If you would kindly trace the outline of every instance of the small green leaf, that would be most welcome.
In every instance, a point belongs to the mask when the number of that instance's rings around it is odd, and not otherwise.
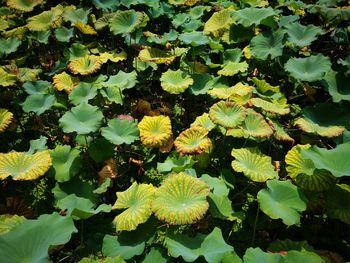
[[[251,52],[252,56],[258,59],[262,60],[266,60],[270,57],[272,59],[281,56],[283,52],[285,31],[281,30],[279,30],[274,32],[272,31],[263,32],[252,38],[250,45],[251,49]]]
[[[69,99],[74,105],[78,105],[81,103],[88,103],[88,101],[94,98],[97,94],[97,89],[93,87],[90,83],[81,82],[75,87],[74,87],[72,91],[69,95]]]
[[[0,38],[0,57],[4,56],[2,55],[7,55],[12,53],[15,52],[21,43],[21,41],[16,38],[12,37],[10,38]]]
[[[67,28],[63,26],[56,29],[55,30],[55,35],[56,39],[60,42],[69,42],[70,40],[73,36],[74,32],[74,28]]]
[[[102,136],[112,143],[118,145],[125,143],[126,144],[130,144],[139,138],[139,134],[138,130],[137,125],[135,121],[116,119],[112,119],[108,121],[108,127],[101,128],[101,132]]]

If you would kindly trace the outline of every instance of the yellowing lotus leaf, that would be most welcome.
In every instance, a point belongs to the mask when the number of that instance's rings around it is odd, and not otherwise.
[[[127,59],[127,55],[125,51],[123,51],[119,53],[113,52],[104,52],[100,54],[100,58],[102,62],[102,63],[106,63],[109,59],[112,62],[116,63],[120,61],[123,61]]]
[[[201,219],[205,214],[209,207],[209,205],[206,199],[210,192],[209,186],[202,180],[183,173],[176,174],[172,174],[165,179],[155,193],[155,198],[152,205],[152,208],[157,218],[170,224],[174,225],[191,224]]]
[[[138,57],[141,61],[148,62],[153,62],[159,64],[163,64],[163,63],[168,65],[172,63],[175,59],[177,57],[169,52],[163,51],[159,49],[155,48],[145,48],[147,49],[142,49],[139,54]]]
[[[111,209],[127,209],[113,219],[113,222],[115,225],[117,231],[131,231],[136,229],[139,224],[146,222],[152,213],[152,202],[154,198],[154,194],[157,189],[150,184],[137,184],[135,181],[128,189],[123,192],[117,192],[117,200]]]
[[[225,76],[233,76],[237,74],[238,73],[247,71],[248,67],[248,66],[247,62],[232,62],[230,61],[224,65],[222,69],[218,71],[218,75]]]
[[[231,18],[232,10],[226,9],[225,9],[218,12],[215,12],[204,25],[204,31],[202,31],[206,34],[211,34],[216,37],[220,36],[224,31],[228,29],[231,24],[233,23],[233,19]]]
[[[323,137],[327,137],[329,138],[336,137],[342,134],[345,130],[345,128],[341,126],[322,126],[316,123],[309,119],[304,118],[300,118],[295,121],[295,124],[298,128],[307,133],[311,133],[319,135]]]
[[[6,129],[12,121],[13,119],[13,114],[6,109],[1,109],[0,107],[0,133],[6,130]]]
[[[260,108],[267,112],[276,114],[280,115],[284,115],[289,113],[290,111],[289,105],[285,103],[281,103],[277,101],[271,102],[264,100],[260,98],[252,98],[250,101],[252,105],[256,106],[254,107]]]
[[[77,84],[77,79],[73,78],[68,74],[66,72],[62,72],[62,73],[54,75],[53,78],[53,86],[59,91],[65,91],[68,93],[70,93]]]
[[[210,139],[207,137],[208,133],[208,130],[204,128],[199,126],[195,126],[185,130],[185,131],[181,132],[179,136],[175,139],[174,144],[177,152],[182,155],[189,155],[200,154],[204,152],[210,148],[212,144]]]
[[[6,3],[8,7],[15,9],[19,11],[25,12],[29,12],[33,10],[35,6],[39,5],[43,3],[43,0],[7,0]]]
[[[233,86],[234,87],[214,88],[212,89],[207,92],[209,95],[215,98],[219,98],[220,99],[233,101],[240,105],[242,104],[246,104],[251,96],[254,89],[254,88],[248,85],[245,85],[240,82]]]
[[[276,120],[269,120],[269,125],[273,127],[274,131],[274,136],[277,140],[282,141],[287,141],[293,143],[294,143],[294,139],[291,137],[289,135],[284,129],[282,124]]]
[[[12,74],[11,74],[7,72],[1,67],[0,68],[0,86],[6,87],[11,86],[13,86],[16,82],[17,80],[16,75]]]
[[[258,91],[265,94],[266,93],[270,92],[275,93],[279,93],[280,91],[280,90],[279,86],[273,86],[268,83],[264,80],[260,80],[254,77],[252,80],[255,84],[257,88]]]
[[[179,70],[174,71],[170,69],[169,70],[162,74],[161,78],[160,79],[162,88],[166,91],[172,94],[179,94],[185,91],[189,86],[193,84],[193,80],[190,75],[186,73],[179,69]]]
[[[240,149],[233,149],[231,154],[235,159],[231,164],[233,169],[237,172],[243,172],[243,174],[251,180],[257,182],[264,182],[270,179],[278,178],[278,173],[275,169],[271,162],[271,157],[264,155],[257,150],[248,148],[242,148]]]
[[[51,27],[55,27],[59,25],[58,21],[61,19],[58,13],[51,10],[49,11],[45,11],[37,15],[28,18],[27,23],[27,27],[28,27],[30,31],[48,31]]]
[[[31,155],[23,152],[0,153],[0,179],[4,179],[8,177],[8,176],[12,176],[13,180],[34,180],[45,174],[52,165],[51,157],[48,151],[42,151]]]
[[[211,120],[208,113],[205,113],[200,116],[199,115],[191,125],[191,127],[201,126],[209,131],[210,131],[216,127],[216,126]]]
[[[193,6],[199,2],[201,1],[199,0],[169,0],[169,4],[177,6],[185,5],[186,6]]]
[[[144,116],[138,125],[140,133],[140,137],[143,144],[149,147],[160,147],[166,144],[172,136],[172,130],[170,118],[167,116],[159,115],[161,116]]]
[[[21,224],[27,220],[24,216],[13,215],[9,214],[3,214],[5,215],[0,215],[0,235],[8,233],[11,229]]]
[[[227,128],[232,128],[236,127],[241,124],[244,120],[246,116],[246,111],[243,107],[231,102],[220,101],[212,106],[210,109],[209,114],[210,119],[215,123]]]
[[[77,58],[71,61],[68,65],[69,70],[74,74],[88,75],[96,72],[101,68],[103,63],[99,57],[94,55],[89,55],[91,56],[86,56]]]
[[[335,179],[329,171],[321,169],[316,169],[316,168],[312,160],[303,158],[300,151],[302,149],[309,149],[311,146],[308,144],[304,145],[297,145],[292,148],[286,155],[285,159],[286,165],[286,169],[290,177],[294,180],[296,184],[302,188],[313,191],[321,191],[330,189],[334,185],[336,181]]]
[[[265,121],[262,115],[254,111],[254,110],[249,109],[248,108],[246,117],[241,127],[243,131],[245,136],[250,136],[260,138],[266,138],[272,135],[273,131],[269,124]]]
[[[15,37],[21,40],[23,40],[25,37],[28,30],[27,26],[20,26],[4,32],[1,34],[6,38],[8,38]]]
[[[75,23],[74,24],[74,25],[78,30],[84,34],[89,35],[97,35],[97,33],[93,27],[89,25],[82,22],[77,22]]]

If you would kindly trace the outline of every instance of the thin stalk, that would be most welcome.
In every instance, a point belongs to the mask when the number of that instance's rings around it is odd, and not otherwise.
[[[255,218],[253,229],[253,233],[252,237],[251,246],[254,246],[255,242],[256,232],[257,223],[259,214],[259,206],[258,204]]]

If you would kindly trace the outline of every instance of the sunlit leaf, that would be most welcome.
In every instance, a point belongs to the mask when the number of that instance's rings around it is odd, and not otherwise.
[[[202,127],[209,131],[210,131],[216,127],[216,126],[212,121],[210,118],[208,113],[204,113],[196,118],[195,120],[191,125],[191,127],[201,126]]]
[[[198,126],[194,127],[192,127],[180,133],[178,137],[175,139],[174,144],[177,152],[182,155],[189,155],[200,154],[206,151],[210,148],[212,144],[211,140],[207,137],[208,133],[208,130],[202,127]]]
[[[140,137],[143,144],[149,147],[159,147],[167,143],[167,142],[172,136],[172,130],[170,118],[167,116],[159,115],[161,116],[155,116],[151,117],[145,115],[138,125],[140,133]]]
[[[159,64],[165,63],[166,64],[171,64],[174,60],[176,57],[175,55],[165,51],[155,48],[144,48],[146,49],[142,49],[139,54],[138,57],[141,61],[149,62],[153,62]]]
[[[144,27],[146,24],[148,19],[149,19],[146,14],[141,12],[137,12],[133,10],[128,10],[124,11],[118,11],[109,21],[109,26],[111,31],[114,35],[118,35],[120,34],[124,35],[130,33],[134,31],[139,27]]]
[[[272,31],[266,31],[259,34],[253,38],[252,39],[250,43],[250,48],[252,56],[256,58],[261,60],[265,60],[269,58],[273,59],[282,55],[283,51],[284,44],[283,40],[284,40],[285,33],[283,30],[279,30],[274,32]]]
[[[248,108],[247,113],[247,114],[241,126],[241,130],[244,136],[248,137],[250,136],[260,138],[266,138],[272,135],[273,131],[269,124],[265,121],[262,115]]]
[[[59,91],[63,91],[63,90],[69,93],[72,91],[76,84],[77,80],[73,78],[68,74],[66,72],[62,72],[62,73],[54,75],[53,78],[53,86]]]
[[[214,36],[218,36],[222,34],[225,30],[229,28],[229,27],[233,22],[232,17],[231,19],[232,10],[226,9],[225,9],[218,12],[215,12],[206,22],[204,26],[204,31],[202,31],[206,34],[213,34]]]
[[[49,11],[45,11],[35,16],[31,16],[27,21],[27,27],[28,27],[30,31],[46,31],[50,29],[60,18],[59,16],[60,14],[51,10]]]
[[[246,27],[249,27],[253,25],[259,25],[263,20],[273,16],[277,14],[276,13],[271,7],[263,8],[249,7],[251,8],[246,8],[233,12],[232,16],[235,21],[240,24],[241,24]]]
[[[117,119],[113,119],[108,121],[108,127],[102,128],[101,131],[102,136],[104,137],[112,143],[118,145],[125,143],[126,144],[130,144],[139,138],[137,125],[134,121]]]
[[[193,84],[193,80],[190,75],[180,70],[181,69],[174,71],[170,69],[169,70],[162,74],[161,78],[160,79],[162,88],[166,91],[172,94],[179,94],[185,91],[189,86]]]
[[[309,24],[305,26],[297,22],[296,22],[286,25],[285,28],[287,29],[288,39],[289,41],[299,47],[302,47],[310,45],[313,41],[317,39],[317,35],[322,34],[323,30],[319,27]]]
[[[0,133],[5,131],[8,127],[12,121],[13,119],[13,114],[6,109],[1,109],[0,107]]]
[[[16,75],[12,74],[11,74],[7,72],[1,67],[0,68],[0,86],[6,87],[11,86],[13,86],[16,82],[17,80]]]
[[[259,98],[252,98],[250,101],[254,106],[262,109],[268,112],[273,113],[280,115],[284,115],[289,113],[290,112],[289,105],[286,103],[281,103],[277,101],[270,102]]]
[[[248,67],[248,66],[247,62],[231,62],[229,61],[228,63],[224,64],[222,69],[218,71],[218,75],[227,76],[233,76],[239,73],[247,71]]]
[[[215,123],[227,128],[232,128],[236,127],[241,124],[244,120],[246,116],[246,111],[243,107],[231,102],[220,101],[212,106],[210,109],[209,114],[210,119]]]
[[[35,6],[42,4],[43,2],[43,0],[7,0],[6,2],[7,6],[8,6],[14,9],[24,12],[29,12],[33,10]]]
[[[91,55],[90,56],[86,56],[77,58],[72,60],[68,65],[68,69],[74,74],[88,75],[92,74],[96,72],[101,68],[103,63],[102,62],[99,56]]]

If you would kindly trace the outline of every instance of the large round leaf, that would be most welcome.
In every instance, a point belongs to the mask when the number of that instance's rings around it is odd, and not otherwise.
[[[37,15],[29,17],[27,22],[27,27],[28,27],[30,31],[48,31],[52,25],[60,19],[59,15],[61,15],[57,12],[55,12],[51,10],[49,11],[45,11]]]
[[[170,69],[169,70],[162,74],[161,78],[160,79],[162,88],[166,91],[172,94],[179,94],[185,91],[189,86],[193,84],[193,80],[190,75],[186,73],[179,69],[179,70],[174,71]]]
[[[73,59],[68,65],[68,69],[74,74],[88,75],[97,72],[101,67],[103,63],[99,56],[91,55],[90,56],[86,56]]]
[[[152,208],[156,216],[161,220],[174,225],[191,224],[202,218],[208,209],[209,205],[206,199],[210,191],[208,185],[202,180],[183,173],[172,174],[164,180],[156,192],[154,202],[153,200]]]
[[[213,34],[214,36],[218,36],[222,34],[225,30],[229,28],[229,27],[233,22],[231,17],[232,11],[228,9],[225,9],[218,12],[215,12],[204,25],[204,31],[202,31],[206,34]]]
[[[273,16],[277,14],[276,13],[271,7],[265,8],[261,8],[251,7],[249,8],[244,8],[233,13],[232,17],[237,23],[241,24],[245,27],[249,27],[253,25],[259,25],[263,20]]]
[[[243,136],[245,137],[249,137],[266,138],[272,135],[273,131],[266,121],[264,119],[262,115],[254,111],[255,110],[248,109],[247,111],[247,115],[243,122],[241,126],[241,131]],[[227,134],[230,135],[229,131]]]
[[[27,220],[15,227],[9,232],[0,236],[0,252],[1,262],[5,263],[24,262],[30,262],[45,263],[50,262],[48,253],[49,247],[65,244],[70,240],[72,234],[78,232],[74,225],[72,218],[68,216],[60,216],[57,212],[50,215],[46,214],[42,215],[36,220]]]
[[[159,147],[165,145],[172,136],[172,130],[170,118],[167,116],[159,115],[161,116],[155,116],[151,117],[149,116],[145,116],[138,125],[139,130],[140,132],[140,136],[142,143],[149,147]]]
[[[69,95],[69,99],[74,105],[78,105],[81,103],[87,103],[97,95],[97,89],[90,84],[91,83],[80,82],[72,91]]]
[[[231,102],[220,101],[211,107],[209,112],[209,116],[213,122],[227,128],[233,128],[241,124],[245,118],[246,116],[246,111],[243,107]]]
[[[212,263],[223,262],[221,261],[226,253],[233,251],[233,247],[232,247],[226,243],[222,236],[222,232],[219,228],[215,227],[211,233],[207,235],[199,234],[194,237],[190,237],[184,234],[167,233],[164,241],[169,253],[173,257],[177,258],[180,256],[187,262],[194,262],[198,257],[203,256],[207,262]]]
[[[0,132],[6,131],[4,130],[9,126],[13,119],[13,114],[6,109],[0,109]]]
[[[7,55],[17,51],[18,46],[21,44],[21,41],[14,37],[9,37],[11,38],[5,38],[7,39],[0,38],[0,57],[4,56],[2,55]]]
[[[124,11],[118,11],[109,21],[109,26],[111,31],[114,35],[118,35],[120,34],[125,35],[134,31],[139,27],[142,27],[146,25],[148,18],[145,14],[141,12],[137,12],[133,10],[128,10]]]
[[[78,106],[74,107],[69,111],[64,114],[59,120],[60,127],[62,127],[63,131],[67,133],[76,132],[79,134],[89,134],[90,132],[94,132],[98,130],[100,126],[103,116],[102,112],[95,106],[90,105],[86,103],[82,103]]]
[[[278,178],[278,172],[275,171],[274,167],[271,162],[271,157],[262,154],[254,149],[244,148],[239,149],[232,149],[231,155],[236,158],[231,164],[233,169],[237,172],[243,172],[245,176],[252,180],[256,182],[264,182],[270,179]]]
[[[191,125],[191,127],[200,126],[208,130],[209,131],[215,128],[216,126],[211,120],[208,113],[204,113],[196,118],[195,120]]]
[[[108,127],[102,128],[101,131],[102,136],[104,137],[112,143],[118,145],[125,143],[126,144],[130,144],[139,138],[138,133],[138,129],[136,124],[135,121],[117,119],[113,119],[108,122]]]
[[[310,81],[310,82],[314,81],[321,80],[326,73],[331,70],[331,63],[328,57],[319,54],[303,58],[290,58],[284,66],[285,70],[294,78],[301,81]]]
[[[300,151],[302,149],[308,149],[312,146],[308,145],[296,145],[287,153],[285,159],[286,164],[286,169],[289,175],[296,183],[296,184],[304,189],[318,191],[326,190],[332,187],[335,183],[335,179],[329,171],[316,169],[314,163],[309,159],[302,158]]]
[[[284,181],[272,180],[267,182],[267,189],[263,189],[258,192],[257,199],[259,203],[260,207],[262,211],[273,219],[282,219],[283,223],[289,226],[300,223],[301,212],[306,211],[306,200],[300,190],[289,181]]]
[[[325,75],[324,79],[323,84],[330,94],[332,96],[333,102],[339,102],[342,100],[350,101],[350,88],[348,83],[350,83],[350,76],[345,74],[341,72],[337,72],[331,71]]]
[[[283,51],[284,43],[283,39],[284,40],[285,33],[283,30],[279,30],[274,32],[270,31],[266,32],[263,32],[252,38],[250,45],[251,49],[251,52],[252,56],[256,58],[261,60],[265,60],[269,58],[273,59],[282,55]]]
[[[46,151],[42,151],[31,155],[21,152],[0,153],[0,179],[4,179],[11,175],[14,180],[34,180],[45,174],[52,165],[50,154]]]
[[[14,9],[24,12],[29,12],[33,10],[35,6],[39,5],[39,4],[43,3],[43,0],[7,0],[6,2],[7,6],[8,6]]]
[[[288,35],[288,40],[292,43],[298,47],[302,47],[310,45],[313,41],[317,39],[317,35],[322,34],[323,30],[319,27],[315,26],[311,24],[305,26],[297,22],[293,22],[284,27],[286,27]]]
[[[155,48],[144,48],[146,49],[142,49],[139,54],[138,57],[141,61],[147,62],[151,62],[159,64],[165,63],[163,64],[171,64],[174,60],[177,57],[169,52],[168,52]]]
[[[290,112],[289,105],[286,103],[282,103],[278,101],[274,101],[270,102],[271,101],[264,100],[260,98],[252,98],[250,101],[254,106],[262,109],[266,111],[267,112],[276,114],[280,115],[284,115],[289,113]]]
[[[77,80],[73,78],[68,74],[66,72],[62,72],[62,73],[54,75],[53,78],[53,86],[59,91],[63,91],[63,90],[69,93],[72,91],[76,84]]]
[[[113,219],[117,231],[121,231],[126,230],[128,231],[135,230],[139,224],[146,222],[152,213],[151,205],[154,198],[154,194],[156,189],[151,185],[147,184],[137,184],[135,181],[126,191],[122,192],[117,192],[117,200],[111,209],[127,209]]]
[[[207,136],[209,131],[202,127],[193,127],[191,128],[184,130],[186,131],[181,132],[174,142],[175,147],[177,152],[182,155],[189,155],[200,154],[208,150],[212,144],[210,139]]]
[[[222,69],[218,71],[218,75],[227,76],[233,76],[237,74],[238,73],[247,71],[248,67],[248,66],[247,62],[232,62],[230,61],[225,64],[224,64]]]

